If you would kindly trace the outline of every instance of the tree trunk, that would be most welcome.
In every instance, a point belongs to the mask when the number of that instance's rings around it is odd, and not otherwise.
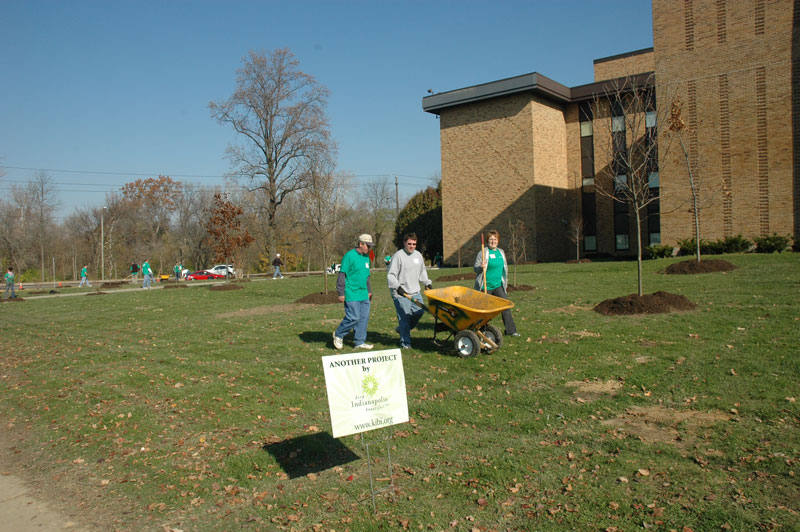
[[[635,208],[636,220],[637,246],[637,261],[638,283],[638,295],[643,297],[643,287],[642,254],[642,244],[641,229],[640,208]]]

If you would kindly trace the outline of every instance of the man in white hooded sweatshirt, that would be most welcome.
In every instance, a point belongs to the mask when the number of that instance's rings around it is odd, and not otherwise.
[[[417,238],[416,233],[408,233],[403,236],[404,243],[403,248],[399,250],[392,256],[387,275],[387,280],[397,314],[399,326],[395,330],[400,334],[401,348],[407,349],[411,347],[410,331],[417,325],[424,310],[404,296],[407,295],[421,303],[423,302],[420,292],[420,282],[428,289],[432,288],[432,284],[428,277],[424,259],[421,253],[416,250]]]

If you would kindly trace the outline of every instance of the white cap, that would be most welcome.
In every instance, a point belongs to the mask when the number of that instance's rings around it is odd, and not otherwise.
[[[357,241],[366,243],[370,248],[374,246],[374,243],[370,234],[360,234]]]
[[[277,253],[276,256],[279,257],[280,257],[280,253]]]

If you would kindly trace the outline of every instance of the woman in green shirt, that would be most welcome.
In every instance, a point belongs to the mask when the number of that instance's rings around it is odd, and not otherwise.
[[[508,299],[507,294],[508,264],[503,250],[498,247],[500,235],[498,231],[494,230],[488,232],[488,247],[478,253],[474,265],[474,270],[477,275],[475,283],[475,290],[483,291],[484,276],[482,272],[486,271],[485,278],[487,293],[503,298]],[[505,335],[517,337],[521,335],[517,331],[510,309],[501,312],[505,328]]]

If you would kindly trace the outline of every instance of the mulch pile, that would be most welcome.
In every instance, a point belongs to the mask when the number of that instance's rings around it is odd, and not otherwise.
[[[185,285],[172,284],[170,285],[166,285],[162,287],[165,289],[176,289],[181,288],[179,289],[187,288],[187,286]]]
[[[683,296],[659,291],[652,294],[646,294],[642,296],[635,294],[603,301],[592,309],[601,314],[610,316],[615,315],[656,314],[677,311],[687,311],[695,309],[696,305]]]
[[[132,283],[120,281],[110,281],[108,282],[103,282],[100,286],[100,288],[108,289],[109,288],[119,288],[123,286],[128,287]]]
[[[516,285],[516,286],[509,284],[507,287],[507,291],[508,293],[512,292],[521,291],[534,291],[535,289],[536,288],[530,285]]]
[[[85,294],[88,296],[107,295],[107,293],[106,292],[96,291],[97,292],[92,292]]]
[[[444,282],[457,281],[470,280],[474,281],[475,277],[475,273],[463,273],[461,274],[455,274],[444,276],[437,278],[437,282]]]
[[[23,302],[26,300],[25,299],[18,296],[14,298],[7,298],[9,299],[4,298],[0,299],[0,303],[13,302]]]
[[[336,291],[331,291],[326,294],[321,292],[317,293],[309,294],[295,301],[295,303],[310,304],[320,305],[325,304],[341,304],[338,299],[338,295]]]
[[[211,286],[208,290],[215,291],[239,290],[243,288],[243,287],[237,284],[227,283],[228,284],[223,284]]]
[[[726,260],[718,259],[713,259],[703,260],[699,263],[693,259],[692,260],[684,261],[672,264],[665,269],[665,273],[670,274],[695,274],[719,272],[724,272],[733,270],[737,267]]]

